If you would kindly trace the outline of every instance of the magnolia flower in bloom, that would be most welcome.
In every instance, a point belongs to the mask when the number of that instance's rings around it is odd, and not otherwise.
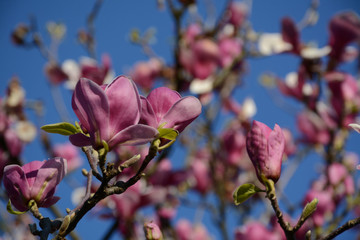
[[[132,78],[137,85],[147,90],[151,89],[155,81],[155,78],[159,76],[160,75],[163,64],[162,63],[159,59],[155,58],[152,58],[148,61],[143,61],[136,63],[131,73]]]
[[[67,160],[68,172],[72,172],[74,170],[78,168],[82,165],[83,161],[79,154],[78,150],[75,146],[68,142],[66,143],[60,144],[56,144],[53,149],[53,152],[54,156],[59,157],[65,158]]]
[[[61,158],[54,158],[43,161],[34,161],[24,165],[22,167],[18,165],[9,165],[4,168],[3,179],[4,186],[13,205],[20,211],[27,211],[29,208],[28,204],[30,200],[34,200],[38,207],[49,207],[57,202],[60,198],[52,195],[54,195],[56,187],[67,173],[67,163],[65,159]]]
[[[271,231],[266,228],[262,223],[256,222],[251,222],[237,229],[235,233],[235,240],[241,240],[245,239],[252,240],[273,240],[280,239],[280,234]]]
[[[177,239],[182,240],[207,240],[211,239],[207,230],[203,225],[199,223],[193,224],[188,221],[189,220],[184,219],[180,219],[177,223],[175,228],[176,236],[177,234]]]
[[[72,99],[72,106],[75,113],[79,119],[85,133],[78,133],[70,136],[70,141],[76,146],[85,146],[92,145],[95,149],[99,149],[103,147],[102,141],[106,141],[110,149],[119,144],[129,144],[127,145],[143,144],[152,140],[158,132],[155,128],[137,123],[140,121],[141,101],[137,89],[134,83],[128,78],[120,76],[115,79],[111,84],[101,87],[92,81],[84,78],[80,80],[75,89]],[[85,135],[87,133],[90,135]]]
[[[234,25],[234,26],[239,27],[244,23],[247,17],[249,10],[249,8],[245,3],[241,2],[231,2],[231,3],[228,10],[229,12],[229,22]]]
[[[282,160],[285,146],[285,138],[280,127],[276,123],[273,131],[269,127],[262,123],[254,120],[252,127],[247,136],[246,142],[246,146],[248,154],[255,168],[257,176],[259,181],[263,182],[262,177],[263,176],[274,181],[275,184],[280,177]]]
[[[160,126],[166,128],[172,128],[180,132],[195,119],[200,115],[201,111],[201,105],[200,101],[196,98],[192,96],[185,97],[181,97],[179,93],[168,88],[164,87],[160,87],[150,92],[146,98],[141,96],[142,107],[141,118],[140,122],[150,126],[154,128],[159,128]]]
[[[300,35],[296,26],[296,25],[292,19],[288,17],[284,17],[281,22],[282,28],[282,39],[286,42],[290,44],[291,44],[292,47],[291,52],[293,52],[295,54],[300,54],[301,45],[300,36]]]

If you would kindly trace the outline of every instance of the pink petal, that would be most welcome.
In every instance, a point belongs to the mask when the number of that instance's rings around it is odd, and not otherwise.
[[[43,203],[42,201],[41,207],[46,208],[47,208],[53,205],[59,201],[60,199],[60,197],[54,196],[53,195],[52,197],[45,199]]]
[[[176,102],[166,114],[163,118],[161,122],[162,123],[168,123],[164,126],[167,128],[174,128],[180,132],[189,124],[196,118],[201,114],[201,109],[202,107],[200,102],[197,98],[190,96],[189,97],[185,97]]]
[[[273,180],[280,177],[282,160],[283,155],[285,147],[285,138],[280,127],[276,124],[275,125],[274,129],[270,134],[268,140],[268,161],[266,161],[266,166],[269,171],[270,175],[271,175]]]
[[[26,205],[27,202],[30,198],[30,188],[28,183],[26,179],[25,173],[21,167],[17,165],[9,165],[4,168],[3,179],[4,186],[10,199],[12,203],[15,207],[17,209],[20,211],[24,211],[28,210],[27,203]]]
[[[22,167],[23,171],[25,172],[27,181],[29,185],[30,188],[30,190],[33,185],[37,176],[38,171],[43,164],[43,162],[41,161],[33,161],[28,163],[23,166]]]
[[[133,125],[121,131],[117,134],[108,142],[109,146],[110,149],[119,144],[133,145],[144,144],[153,140],[154,138],[158,133],[158,132],[155,128],[148,126],[140,124],[136,124],[138,125]]]
[[[90,80],[83,78],[82,77],[76,86],[72,100],[72,106],[75,113],[78,117],[80,121],[89,132],[92,138],[95,138],[96,131],[100,133],[99,139],[93,139],[93,141],[105,140],[109,140],[109,104],[106,96],[103,90],[97,84]]]
[[[65,159],[61,158],[55,158],[44,161],[43,164],[39,170],[35,181],[32,187],[31,192],[31,197],[37,201],[37,202],[41,202],[52,195],[55,191],[56,186],[57,186],[66,174],[67,170],[67,163]]]
[[[105,91],[110,107],[110,120],[109,122],[111,131],[110,136],[113,136],[130,125],[137,124],[140,119],[140,114],[141,104],[139,95],[136,87],[134,83],[129,79],[125,77],[121,76],[115,79],[112,83],[108,85]]]
[[[69,138],[70,142],[74,145],[78,147],[89,146],[91,145],[91,142],[89,137],[81,133],[76,133],[78,134],[70,135]]]
[[[151,104],[150,103],[145,97],[141,96],[141,116],[140,123],[156,128],[158,127],[159,123],[157,120],[157,119]]]
[[[147,97],[147,99],[151,105],[155,114],[156,114],[156,118],[157,122],[160,122],[170,109],[181,97],[179,93],[170,89],[166,87],[159,87],[161,88],[157,88],[150,92],[150,93]]]

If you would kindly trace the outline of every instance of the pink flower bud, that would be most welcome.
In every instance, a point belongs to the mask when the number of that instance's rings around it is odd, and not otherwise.
[[[61,68],[57,63],[52,62],[48,62],[45,66],[44,70],[47,77],[49,81],[53,84],[59,84],[65,81],[68,77],[67,75]]]
[[[56,188],[67,172],[67,163],[65,159],[61,158],[55,158],[43,161],[34,161],[24,165],[25,166],[13,165],[9,165],[4,168],[3,178],[4,186],[13,205],[20,211],[25,211],[29,209],[28,204],[29,200],[34,200],[37,204],[38,207],[49,207],[57,202],[60,198],[52,195],[54,195]]]
[[[252,127],[247,136],[246,142],[246,146],[248,154],[255,168],[258,179],[262,182],[262,176],[272,180],[276,183],[279,178],[281,173],[281,169],[282,159],[284,151],[285,145],[285,139],[281,129],[276,123],[273,131],[269,127],[262,123],[254,120]]]
[[[151,221],[144,224],[144,228],[145,236],[147,240],[159,240],[163,239],[163,237],[160,228],[159,229],[158,225]]]
[[[293,20],[289,17],[284,17],[281,22],[282,28],[282,37],[284,41],[292,45],[292,47],[291,52],[292,52],[299,55],[300,53],[301,42],[300,41],[300,35],[296,26],[296,25]]]

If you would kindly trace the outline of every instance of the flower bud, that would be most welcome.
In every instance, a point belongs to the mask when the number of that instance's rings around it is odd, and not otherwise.
[[[158,226],[158,225],[151,221],[144,224],[144,228],[145,236],[147,240],[159,240],[163,239],[162,233],[161,232]]]
[[[285,145],[285,139],[281,129],[276,123],[273,131],[269,127],[262,123],[254,120],[253,125],[250,131],[247,136],[246,142],[246,146],[248,154],[255,168],[257,176],[259,181],[263,182],[262,178],[265,177],[272,180],[276,183],[280,176],[281,170],[282,159],[284,151]]]

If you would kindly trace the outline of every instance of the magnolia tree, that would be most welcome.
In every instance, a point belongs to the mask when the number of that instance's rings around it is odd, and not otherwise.
[[[302,20],[298,23],[290,17],[283,16],[279,33],[261,33],[250,23],[251,1],[227,1],[222,4],[223,10],[212,16],[213,3],[206,2],[209,18],[204,18],[196,0],[154,0],[160,11],[167,11],[174,26],[174,39],[169,45],[173,56],[168,58],[157,55],[153,49],[154,30],[143,32],[134,29],[130,34],[130,41],[142,49],[148,60],[137,62],[129,71],[123,72],[112,66],[111,53],[104,54],[100,64],[96,58],[97,51],[95,29],[97,16],[106,13],[101,11],[103,1],[97,0],[87,19],[87,27],[77,32],[78,43],[87,50],[88,56],[80,61],[57,59],[57,48],[64,39],[66,26],[60,23],[47,23],[47,30],[51,38],[49,44],[36,26],[35,19],[14,26],[10,37],[15,47],[39,49],[46,61],[43,70],[51,90],[68,88],[72,95],[71,106],[57,93],[52,97],[61,118],[56,122],[44,122],[43,101],[26,99],[21,82],[17,77],[11,79],[1,100],[0,117],[0,159],[1,205],[8,210],[1,212],[1,239],[63,239],[67,238],[78,239],[84,234],[76,230],[81,225],[87,226],[89,217],[111,222],[109,229],[89,226],[86,231],[102,231],[104,240],[118,234],[124,239],[169,239],[192,240],[219,239],[333,239],[348,231],[347,236],[360,237],[355,231],[360,223],[360,203],[358,154],[348,150],[349,136],[360,129],[356,119],[360,110],[360,93],[356,62],[360,37],[360,17],[351,11],[340,11],[329,20],[328,29],[321,29],[321,34],[329,34],[327,45],[317,47],[314,43],[301,41],[301,31],[317,24],[319,7],[317,1],[310,2]],[[279,112],[292,104],[296,105],[295,117],[288,117],[298,129],[288,129],[277,124],[272,128],[256,118],[256,94],[240,103],[238,91],[244,87],[254,58],[275,58],[275,55],[292,55],[297,61],[297,69],[285,69],[288,73],[284,79],[269,71],[261,76],[261,87],[281,101]],[[23,153],[26,143],[39,140],[49,159],[40,161],[26,157]],[[284,188],[307,188],[305,193],[298,191],[297,201]],[[297,169],[305,164],[307,173],[294,181]],[[69,185],[71,191],[55,192],[58,186]],[[64,135],[62,142],[54,144],[55,134]],[[61,199],[72,199],[74,205],[59,204]],[[66,112],[71,107],[75,115],[71,121]],[[28,118],[29,109],[38,117]],[[181,214],[185,207],[193,213]],[[312,163],[304,161],[311,153]],[[345,71],[347,65],[353,66],[352,71]],[[246,94],[251,95],[254,90],[250,88]]]

